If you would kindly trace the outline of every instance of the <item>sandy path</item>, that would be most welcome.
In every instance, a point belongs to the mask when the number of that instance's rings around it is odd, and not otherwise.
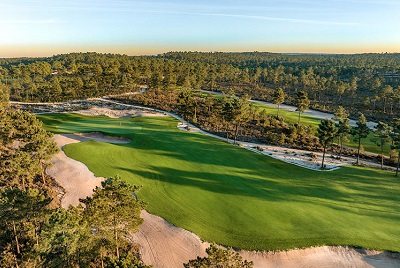
[[[352,248],[324,246],[298,250],[293,250],[278,252],[271,252],[239,251],[245,259],[254,261],[254,267],[363,267],[400,267],[400,255],[377,251],[357,250]],[[158,216],[142,211],[141,215],[144,219],[144,223],[140,227],[140,231],[131,237],[140,244],[140,250],[143,261],[147,264],[151,264],[157,268],[182,267],[182,264],[199,256],[205,256],[205,248],[210,244],[201,241],[198,236],[184,229],[174,226]],[[51,176],[65,189],[65,195],[62,200],[62,206],[67,207],[71,204],[76,206],[79,202],[79,198],[84,198],[91,195],[94,188],[100,185],[102,178],[97,178],[85,165],[66,156],[65,152],[61,151],[52,158],[53,166],[46,171]],[[67,144],[90,140],[118,143],[128,143],[128,140],[105,136],[98,133],[93,134],[77,134],[55,135],[54,139],[60,148]]]

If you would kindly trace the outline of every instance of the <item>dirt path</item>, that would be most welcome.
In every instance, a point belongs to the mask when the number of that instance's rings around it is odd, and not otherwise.
[[[312,248],[279,252],[267,252],[239,251],[245,259],[254,261],[254,267],[363,267],[400,267],[400,255],[377,251],[357,250],[352,248],[323,246]],[[184,229],[174,226],[158,216],[142,211],[141,215],[144,219],[144,223],[140,227],[140,231],[131,237],[141,245],[140,250],[143,259],[146,264],[151,264],[157,268],[182,267],[182,264],[199,256],[205,256],[205,250],[210,243],[200,241],[199,237]],[[91,195],[94,188],[100,185],[102,178],[96,178],[90,170],[83,164],[68,157],[62,151],[52,158],[53,166],[46,171],[55,178],[65,190],[65,195],[62,201],[62,207],[79,204],[79,199]],[[54,139],[60,148],[67,144],[90,140],[96,140],[105,142],[124,143],[129,141],[111,137],[107,137],[98,134],[76,134],[55,135]]]

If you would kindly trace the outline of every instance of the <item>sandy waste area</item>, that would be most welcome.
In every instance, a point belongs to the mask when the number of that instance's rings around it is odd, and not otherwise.
[[[268,252],[264,251],[238,251],[244,258],[254,262],[254,267],[389,267],[400,267],[400,259],[398,254],[336,246],[325,246],[296,250]],[[141,215],[144,219],[144,223],[140,227],[139,232],[131,236],[140,246],[140,250],[143,261],[147,264],[151,264],[155,267],[183,267],[183,263],[200,256],[206,256],[205,250],[209,244],[203,241],[195,234],[181,228],[174,226],[163,219],[146,211],[142,211]],[[52,158],[53,166],[47,169],[47,174],[51,176],[63,187],[65,192],[61,203],[63,208],[80,203],[78,198],[84,198],[91,195],[94,188],[101,185],[102,178],[95,177],[93,173],[83,164],[70,158],[62,151]],[[88,134],[71,134],[55,135],[54,139],[60,148],[67,144],[90,140],[114,143],[129,143],[127,139],[108,137],[98,133],[90,133]],[[285,148],[279,148],[283,156],[289,157]],[[266,154],[277,153],[278,148],[271,148]],[[97,114],[99,109],[90,109],[94,112],[84,114]],[[117,116],[133,116],[122,112],[122,115]],[[102,114],[110,114],[106,112]]]

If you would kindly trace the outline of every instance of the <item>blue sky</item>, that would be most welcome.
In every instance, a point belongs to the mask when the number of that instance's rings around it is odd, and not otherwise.
[[[178,0],[149,0],[145,1],[127,0],[0,0],[0,57],[19,56],[45,56],[76,51],[91,51],[121,53],[132,55],[161,53],[173,50],[222,51],[257,51],[333,53],[386,52],[400,52],[400,1],[394,0],[326,0],[322,1],[300,0],[213,0],[188,1]]]

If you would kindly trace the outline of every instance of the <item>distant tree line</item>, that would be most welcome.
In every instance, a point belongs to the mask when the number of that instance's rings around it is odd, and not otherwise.
[[[332,112],[340,105],[349,111],[350,117],[356,118],[359,112],[363,112],[367,119],[378,121],[389,121],[400,116],[400,54],[320,55],[301,54],[297,55],[255,52],[247,53],[228,53],[170,52],[156,56],[142,56],[138,57],[112,54],[84,53],[74,53],[43,58],[0,59],[0,79],[10,90],[12,100],[33,101],[57,101],[110,95],[137,90],[143,86],[155,89],[166,89],[176,87],[215,90],[227,92],[233,90],[237,96],[248,94],[251,98],[272,101],[276,89],[281,88],[286,96],[285,102],[293,104],[299,90],[308,93],[311,108]]]

